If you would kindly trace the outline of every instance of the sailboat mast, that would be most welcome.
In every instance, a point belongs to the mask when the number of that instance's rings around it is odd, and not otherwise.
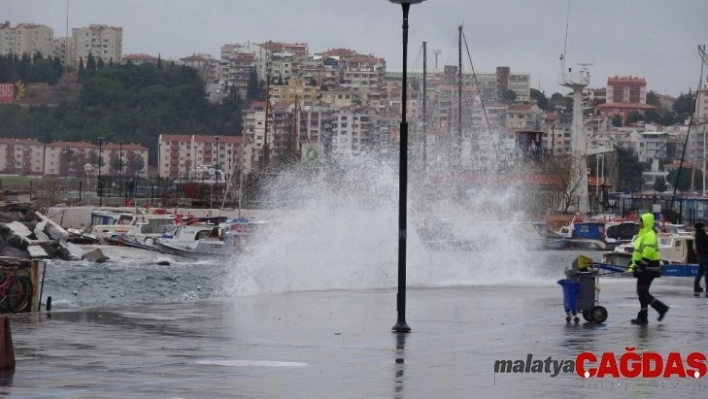
[[[423,41],[423,107],[422,105],[423,119],[422,133],[423,139],[423,168],[427,170],[427,159],[426,161],[427,151],[427,42]]]
[[[269,98],[270,86],[270,76],[268,73],[267,77],[266,94],[265,98],[266,98],[265,112],[264,131],[263,157],[262,168],[262,173],[265,174],[267,169],[269,152],[268,147],[268,135],[269,131],[268,126],[269,114],[270,102]]]
[[[463,155],[462,146],[462,86],[463,88],[462,81],[462,25],[460,25],[458,29],[459,30],[458,47],[458,144],[460,153],[460,167],[463,164],[462,159],[462,153]]]

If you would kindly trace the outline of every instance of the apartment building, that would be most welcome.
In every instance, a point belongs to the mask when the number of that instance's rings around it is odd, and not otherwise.
[[[617,76],[608,78],[606,90],[606,103],[597,106],[602,116],[611,118],[616,115],[620,115],[624,120],[633,112],[638,112],[642,114],[650,109],[656,109],[656,107],[646,104],[646,88],[647,84],[645,79],[631,76],[625,77],[620,77]]]
[[[275,42],[269,41],[264,43],[258,44],[260,48],[259,54],[262,60],[267,60],[273,58],[276,54],[280,53],[284,54],[288,53],[293,55],[293,60],[298,67],[300,69],[307,64],[309,57],[309,48],[307,43],[295,43]]]
[[[341,84],[342,88],[350,89],[355,91],[378,92],[383,87],[386,74],[386,64],[384,59],[368,55],[357,55],[346,59],[345,58],[342,69]]]
[[[44,159],[44,144],[34,139],[24,139],[0,138],[0,172],[7,174],[40,175],[43,173]]]
[[[71,47],[73,51],[71,59],[73,66],[78,66],[81,58],[85,64],[89,54],[101,59],[107,64],[111,61],[115,63],[119,62],[122,58],[123,38],[123,28],[97,24],[92,24],[88,27],[76,28],[72,28],[72,43]]]
[[[368,107],[351,107],[337,110],[334,114],[331,150],[333,155],[357,155],[370,152],[373,147],[375,134],[378,132],[378,115],[375,109]]]
[[[309,60],[302,70],[301,73],[302,78],[307,82],[313,82],[320,88],[324,87],[328,89],[336,89],[339,85],[341,71],[339,67],[338,60],[334,58],[328,59],[324,59],[318,55]]]
[[[300,76],[300,66],[297,61],[295,53],[276,52],[278,53],[273,53],[266,59],[266,74],[271,78],[271,82],[286,82],[293,78],[296,78]]]
[[[158,143],[158,171],[160,176],[178,179],[188,179],[191,172],[199,167],[206,166],[219,167],[227,176],[239,169],[247,171],[252,170],[251,154],[253,153],[253,146],[248,139],[242,136],[192,135],[164,134],[159,136]]]
[[[65,177],[79,177],[89,175],[98,175],[99,163],[99,156],[103,161],[100,166],[101,175],[118,175],[119,170],[118,163],[112,162],[115,158],[121,158],[125,165],[123,170],[126,176],[147,177],[148,165],[148,149],[140,145],[134,144],[104,143],[100,146],[94,143],[82,142],[60,142],[49,143],[45,146],[44,159],[44,175],[57,175]]]
[[[227,44],[222,46],[220,50],[218,77],[219,83],[226,86],[235,85],[241,91],[247,87],[248,78],[252,70],[255,68],[258,80],[265,80],[266,72],[266,52],[257,44],[248,42],[244,44]]]
[[[54,43],[53,30],[45,25],[30,23],[22,23],[13,28],[8,22],[0,24],[0,55],[14,54],[20,56],[23,54],[33,55],[39,53],[46,57],[54,56]]]
[[[631,135],[633,141],[635,145],[635,149],[640,162],[647,162],[656,159],[662,159],[666,158],[666,144],[668,133],[666,132],[654,132],[646,131],[644,132],[633,132]]]
[[[148,64],[157,65],[159,58],[155,56],[147,54],[141,53],[132,53],[128,54],[124,54],[121,56],[120,63],[122,64],[126,64],[129,62],[135,65]],[[116,60],[113,61],[116,62]],[[161,61],[164,62],[164,60]]]
[[[527,103],[523,104],[514,104],[509,107],[507,113],[506,127],[510,130],[540,130],[543,122],[543,112],[536,104]]]
[[[191,54],[193,55],[178,59],[184,65],[193,68],[197,70],[201,79],[206,83],[213,83],[218,82],[220,65],[219,61],[210,55],[206,54]]]
[[[300,79],[290,79],[286,84],[280,85],[271,85],[270,90],[270,99],[273,101],[283,101],[293,103],[297,100],[301,103],[312,104],[318,100],[319,94],[319,87],[315,86],[307,85],[305,80]]]

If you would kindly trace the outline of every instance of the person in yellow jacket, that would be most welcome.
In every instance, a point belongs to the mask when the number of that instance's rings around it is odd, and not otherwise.
[[[643,325],[648,324],[648,307],[650,306],[656,310],[659,314],[658,320],[661,321],[669,310],[669,306],[660,301],[650,294],[649,289],[654,279],[661,276],[661,270],[660,253],[658,245],[658,238],[654,229],[654,215],[650,213],[641,214],[639,225],[640,228],[638,237],[635,242],[632,256],[632,260],[628,270],[633,273],[637,281],[637,293],[641,308],[637,318],[630,321],[634,324]]]

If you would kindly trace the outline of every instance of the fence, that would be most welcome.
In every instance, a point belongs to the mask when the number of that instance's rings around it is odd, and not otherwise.
[[[238,184],[227,189],[225,183],[184,182],[169,178],[137,178],[127,179],[117,176],[107,176],[84,178],[4,176],[0,179],[0,188],[6,190],[18,190],[29,193],[32,200],[49,206],[59,203],[66,203],[70,205],[92,205],[101,204],[113,206],[124,205],[130,197],[133,202],[159,204],[163,206],[218,207],[223,204],[230,207],[238,206],[239,189]],[[246,206],[255,201],[257,187],[250,181],[244,187],[242,206]]]

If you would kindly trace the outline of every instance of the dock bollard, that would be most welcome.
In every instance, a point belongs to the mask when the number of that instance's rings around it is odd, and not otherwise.
[[[46,310],[47,311],[51,311],[51,306],[52,298],[53,297],[49,296],[47,297]]]
[[[0,316],[0,370],[15,369],[16,362],[15,361],[14,347],[11,334],[10,321],[7,317]]]

